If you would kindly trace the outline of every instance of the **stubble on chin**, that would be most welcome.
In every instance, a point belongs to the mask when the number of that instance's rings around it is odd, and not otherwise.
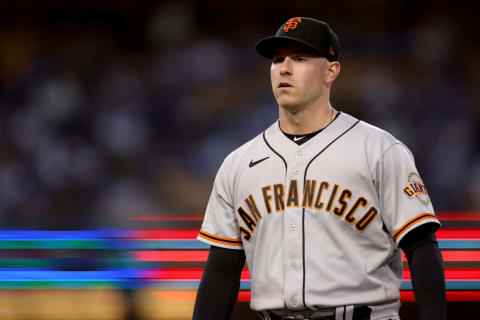
[[[291,114],[295,114],[299,112],[301,109],[300,105],[296,102],[290,100],[289,102],[287,99],[281,100],[283,99],[278,99],[277,101],[279,108]]]

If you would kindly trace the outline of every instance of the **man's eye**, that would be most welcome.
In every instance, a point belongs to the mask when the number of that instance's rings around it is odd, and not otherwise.
[[[272,60],[273,63],[276,64],[274,63],[279,63],[283,62],[284,58],[282,57],[274,57]]]
[[[296,58],[295,56],[295,61],[297,61],[301,62],[307,60],[305,58],[301,56],[297,56]]]

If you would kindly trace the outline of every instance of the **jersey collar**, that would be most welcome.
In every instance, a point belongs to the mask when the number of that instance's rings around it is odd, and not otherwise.
[[[308,154],[318,152],[318,150],[322,149],[351,127],[358,120],[355,118],[343,112],[337,117],[337,118],[318,134],[302,145],[297,144],[284,135],[279,126],[279,120],[272,124],[265,132],[265,139],[272,148],[286,159],[296,154],[300,150],[304,151],[303,154],[308,157]]]

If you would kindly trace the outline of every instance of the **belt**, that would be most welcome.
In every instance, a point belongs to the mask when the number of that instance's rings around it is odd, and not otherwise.
[[[299,311],[291,310],[273,310],[263,311],[258,313],[261,319],[268,320],[336,320],[340,319],[362,320],[370,320],[370,315],[372,311],[368,306],[354,307],[353,310],[347,306],[323,310],[304,310],[306,311],[298,310]]]

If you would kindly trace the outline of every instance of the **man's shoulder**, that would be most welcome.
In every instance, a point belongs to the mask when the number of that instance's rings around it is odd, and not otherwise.
[[[353,139],[357,139],[356,142],[360,146],[365,149],[368,157],[374,160],[379,159],[389,150],[401,150],[405,151],[413,157],[412,153],[408,147],[404,143],[389,132],[377,126],[371,124],[362,120],[358,121],[358,123],[355,127],[356,131]],[[350,117],[352,119],[356,119],[353,117],[346,114],[346,118]]]
[[[359,122],[356,126],[356,136],[359,138],[367,139],[371,141],[382,141],[386,143],[399,143],[400,141],[389,132],[379,127],[369,123],[363,120],[360,120],[346,113],[342,113],[343,117],[339,118],[352,123]]]

